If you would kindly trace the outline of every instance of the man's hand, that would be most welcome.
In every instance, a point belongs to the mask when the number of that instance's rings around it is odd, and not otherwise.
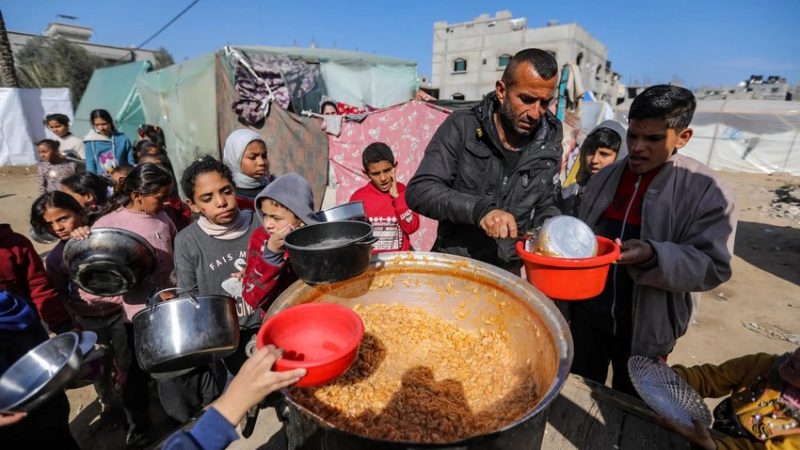
[[[505,211],[499,209],[495,209],[486,214],[480,221],[480,226],[489,237],[502,239],[509,238],[517,238],[518,234],[516,221],[513,215]]]
[[[614,241],[620,246],[622,251],[618,260],[617,261],[618,264],[629,265],[637,265],[645,263],[651,260],[655,255],[653,248],[648,242],[636,239],[627,240],[623,242],[618,238]]]
[[[285,237],[295,229],[295,227],[291,225],[288,225],[282,229],[271,235],[267,243],[267,249],[273,253],[280,253],[284,251],[284,243]]]

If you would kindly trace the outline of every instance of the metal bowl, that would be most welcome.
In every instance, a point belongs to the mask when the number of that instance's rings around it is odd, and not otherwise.
[[[156,253],[152,246],[140,236],[126,230],[114,228],[98,228],[92,230],[90,236],[83,240],[70,239],[65,246],[63,253],[64,264],[68,269],[74,282],[83,290],[95,295],[106,296],[113,296],[125,294],[136,288],[141,281],[152,273],[156,265]]]
[[[8,412],[13,411],[31,411],[51,398],[68,384],[77,373],[81,363],[81,354],[79,346],[79,336],[73,332],[68,332],[57,336],[42,343],[27,353],[13,364],[0,378],[0,411]]]
[[[317,219],[321,222],[330,222],[348,220],[366,221],[366,214],[363,201],[354,201],[335,206],[326,210],[318,212],[316,215]]]

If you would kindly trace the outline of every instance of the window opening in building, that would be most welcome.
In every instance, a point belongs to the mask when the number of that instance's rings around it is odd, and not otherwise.
[[[467,68],[467,61],[462,58],[458,58],[454,60],[453,67],[453,71],[456,72],[466,72]]]
[[[506,67],[510,63],[512,56],[508,54],[503,54],[505,55],[501,55],[498,59],[498,67],[502,68]]]
[[[465,98],[464,94],[459,93],[455,93],[450,97],[454,100],[465,100]]]

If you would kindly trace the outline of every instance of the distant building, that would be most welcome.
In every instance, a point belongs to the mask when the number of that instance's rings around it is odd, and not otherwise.
[[[92,28],[71,24],[52,22],[41,35],[29,33],[11,31],[7,32],[13,53],[17,54],[33,37],[42,36],[49,38],[63,38],[82,47],[90,53],[111,62],[149,61],[156,65],[156,50],[138,49],[106,45],[89,42],[93,32]]]
[[[800,100],[797,95],[800,86],[790,86],[787,82],[785,78],[778,76],[771,76],[765,77],[761,75],[752,75],[749,79],[733,86],[705,87],[695,91],[696,99],[703,100],[748,99],[775,100],[785,101],[792,100]]]
[[[433,28],[432,88],[439,90],[439,99],[479,100],[487,93],[493,90],[505,67],[515,53],[525,48],[536,47],[553,53],[560,67],[567,63],[574,63],[579,69],[585,89],[594,93],[597,100],[605,100],[615,104],[617,98],[624,97],[625,93],[618,73],[612,71],[606,46],[592,36],[578,24],[560,25],[552,20],[546,27],[528,28],[526,18],[512,18],[510,11],[500,11],[493,17],[483,14],[469,22],[450,24],[443,21],[435,22]]]

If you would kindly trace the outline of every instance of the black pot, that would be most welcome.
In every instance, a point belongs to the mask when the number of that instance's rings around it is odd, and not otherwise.
[[[338,221],[305,226],[293,231],[285,237],[285,245],[288,250],[290,264],[297,277],[309,284],[331,283],[345,280],[359,275],[369,268],[372,246],[378,239],[372,235],[373,230],[371,224],[355,221]]]

